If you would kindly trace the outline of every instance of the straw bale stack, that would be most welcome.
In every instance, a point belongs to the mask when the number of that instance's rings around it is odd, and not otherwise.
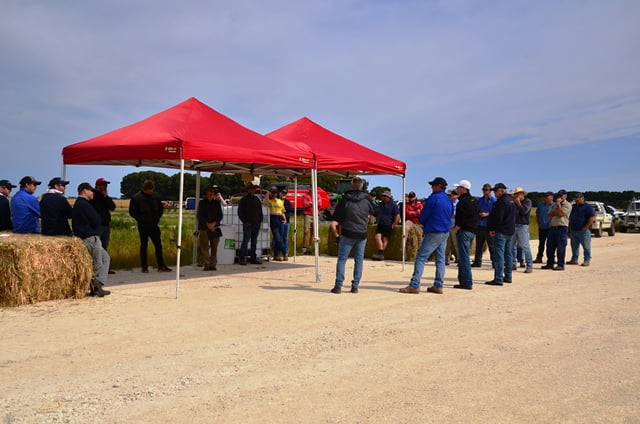
[[[32,234],[27,235],[10,233],[9,235],[0,237],[0,306],[16,306],[50,300],[70,298],[83,298],[87,292],[92,275],[92,259],[82,240],[76,237],[50,237]]]

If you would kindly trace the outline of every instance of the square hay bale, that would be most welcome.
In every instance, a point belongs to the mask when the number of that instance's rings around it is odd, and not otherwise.
[[[82,240],[76,237],[54,237],[31,234],[26,235],[9,233],[9,235],[0,237],[0,306],[16,306],[50,300],[84,297],[87,291],[93,274],[92,259]]]

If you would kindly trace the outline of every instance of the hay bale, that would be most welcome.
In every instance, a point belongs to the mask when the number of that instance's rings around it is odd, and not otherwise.
[[[16,306],[50,300],[84,297],[87,291],[93,274],[91,256],[80,238],[72,237],[50,237],[38,235],[11,234],[7,236],[0,237],[0,306]]]

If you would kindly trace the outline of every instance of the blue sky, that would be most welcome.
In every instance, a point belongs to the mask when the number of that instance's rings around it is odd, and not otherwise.
[[[508,187],[523,186],[527,191],[565,190],[640,190],[640,2],[636,0],[478,1],[452,0],[431,1],[331,0],[306,2],[283,0],[265,2],[208,0],[172,2],[144,0],[93,2],[81,0],[5,0],[0,7],[0,134],[3,146],[1,176],[16,183],[23,175],[33,175],[45,183],[62,173],[61,148],[121,127],[194,97],[255,131],[265,133],[304,116],[344,136],[407,163],[407,191],[428,195],[427,181],[443,175],[452,184],[462,178],[470,180],[477,195],[482,183],[504,182]],[[137,168],[69,166],[66,173],[73,186],[102,176],[116,182]],[[397,196],[401,191],[401,177],[369,177],[370,185],[387,185]]]

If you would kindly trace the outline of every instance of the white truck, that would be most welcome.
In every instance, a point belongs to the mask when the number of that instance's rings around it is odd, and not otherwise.
[[[629,230],[638,229],[640,228],[640,199],[632,199],[625,213],[620,218],[620,229],[623,233]]]
[[[585,201],[592,206],[595,212],[595,218],[593,223],[591,227],[591,231],[596,238],[602,237],[602,233],[606,231],[609,236],[615,236],[615,223],[613,215],[608,212],[603,202],[595,201]]]

